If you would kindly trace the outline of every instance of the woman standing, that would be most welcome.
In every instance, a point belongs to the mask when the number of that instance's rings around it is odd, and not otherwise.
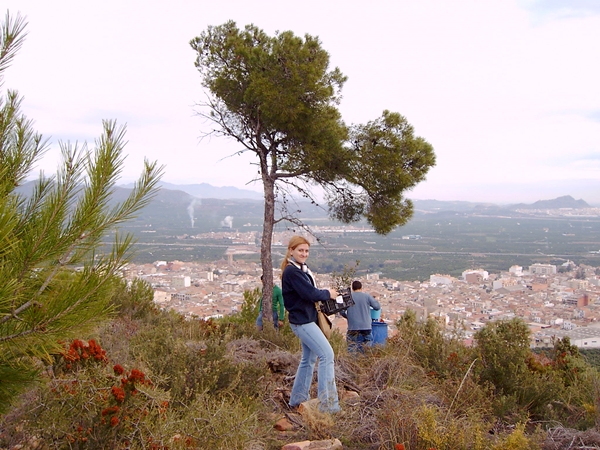
[[[334,352],[329,342],[317,324],[317,313],[315,302],[337,297],[338,293],[335,289],[317,289],[315,279],[306,264],[309,253],[310,242],[301,236],[294,236],[289,240],[286,256],[282,264],[282,289],[285,307],[289,314],[288,318],[292,331],[300,339],[302,346],[302,356],[296,374],[290,398],[290,406],[295,407],[310,399],[310,390],[316,359],[319,358],[318,371],[318,389],[319,409],[324,412],[336,412],[340,410],[334,372]]]

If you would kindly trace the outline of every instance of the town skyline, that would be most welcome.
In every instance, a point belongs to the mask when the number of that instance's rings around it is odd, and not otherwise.
[[[531,347],[551,347],[553,337],[570,337],[571,343],[582,348],[600,348],[600,269],[584,265],[580,266],[568,262],[560,266],[536,263],[526,268],[514,265],[499,273],[488,273],[484,268],[464,270],[459,278],[444,274],[432,274],[426,281],[399,281],[372,273],[352,278],[361,280],[364,290],[374,296],[381,304],[381,322],[387,324],[390,336],[395,334],[395,324],[407,310],[412,310],[420,321],[432,317],[447,329],[461,330],[461,339],[471,341],[475,332],[489,322],[519,317],[527,323],[531,331]],[[172,309],[189,318],[208,319],[239,313],[245,301],[244,291],[260,290],[260,267],[257,263],[224,258],[213,262],[158,261],[148,264],[130,264],[124,273],[127,279],[142,278],[154,287],[155,303],[162,308]],[[332,274],[316,273],[318,285],[323,288],[334,285]],[[344,318],[331,316],[334,325],[343,335],[347,326]],[[274,279],[278,280],[279,269],[274,269]]]

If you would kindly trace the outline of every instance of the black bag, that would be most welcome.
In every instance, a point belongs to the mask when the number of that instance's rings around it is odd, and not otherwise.
[[[327,315],[331,315],[339,312],[346,309],[355,304],[354,300],[353,300],[350,288],[346,288],[338,291],[339,296],[335,299],[331,299],[324,301],[320,302],[321,306],[321,310]]]

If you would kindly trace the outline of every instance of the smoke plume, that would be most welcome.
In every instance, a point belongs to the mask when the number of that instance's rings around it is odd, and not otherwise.
[[[187,208],[187,211],[191,221],[191,226],[193,229],[194,225],[194,207],[196,204],[197,202],[200,206],[201,201],[196,199],[193,199],[190,204]]]
[[[233,225],[233,217],[231,216],[226,216],[221,222],[221,226],[224,227],[229,228],[231,229]]]

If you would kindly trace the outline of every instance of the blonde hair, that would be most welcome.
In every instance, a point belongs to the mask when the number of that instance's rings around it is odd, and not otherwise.
[[[291,257],[291,252],[297,247],[303,244],[307,244],[310,248],[310,242],[305,238],[301,236],[296,235],[291,238],[288,244],[286,255],[282,262],[281,267],[282,273],[288,264],[288,261]]]

